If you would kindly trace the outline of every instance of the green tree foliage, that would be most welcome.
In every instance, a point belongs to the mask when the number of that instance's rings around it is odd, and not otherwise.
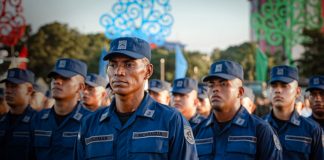
[[[160,79],[161,70],[160,66],[160,61],[163,57],[165,61],[165,80],[169,82],[171,82],[173,81],[175,66],[175,53],[163,48],[157,48],[152,50],[152,54],[151,63],[152,63],[154,67],[154,71],[152,76],[151,79]]]
[[[303,34],[309,38],[307,42],[306,40],[303,44],[305,51],[297,62],[300,73],[301,76],[305,77],[309,77],[313,75],[323,75],[324,73],[324,66],[323,68],[324,60],[324,33],[319,30],[304,30]]]
[[[254,80],[255,78],[255,61],[256,45],[253,43],[246,42],[242,44],[237,46],[232,46],[223,51],[218,50],[220,49],[215,49],[212,54],[211,57],[211,59],[213,62],[221,59],[225,59],[235,61],[239,63],[243,66],[244,72],[244,78],[247,80]]]
[[[79,59],[89,64],[89,72],[98,72],[98,62],[102,47],[106,44],[108,44],[108,40],[106,40],[102,34],[95,34],[85,35],[78,32],[77,30],[68,28],[67,24],[61,24],[57,22],[53,22],[55,23],[48,24],[41,27],[38,32],[31,36],[28,40],[29,57],[30,61],[28,65],[30,69],[31,69],[35,72],[37,76],[41,77],[45,77],[48,73],[53,67],[55,63],[58,58],[74,58]]]
[[[191,52],[187,51],[186,50],[184,54],[187,60],[188,64],[187,77],[190,77],[196,79],[197,81],[201,81],[203,77],[207,75],[209,70],[210,64],[210,56],[197,51]]]

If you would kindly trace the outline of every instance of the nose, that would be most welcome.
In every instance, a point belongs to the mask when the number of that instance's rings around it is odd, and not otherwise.
[[[122,65],[118,65],[118,66],[115,71],[115,76],[120,76],[125,75],[125,67]]]

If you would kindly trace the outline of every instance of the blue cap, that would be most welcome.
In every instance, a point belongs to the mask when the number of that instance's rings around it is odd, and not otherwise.
[[[199,83],[198,86],[198,98],[205,99],[203,98],[208,98],[208,86],[204,83]]]
[[[18,68],[13,68],[8,70],[7,78],[3,80],[0,81],[0,83],[9,82],[17,84],[25,83],[27,82],[33,84],[34,84],[35,80],[35,76],[33,72],[32,71]]]
[[[91,73],[92,74],[88,74],[86,78],[85,83],[90,86],[95,87],[101,86],[105,88],[108,82],[105,78],[97,74]]]
[[[293,81],[294,80],[298,81],[299,77],[298,76],[298,71],[296,67],[293,67],[285,65],[279,65],[281,66],[276,66],[272,68],[270,75],[270,84],[275,82],[277,81],[285,83],[289,83]]]
[[[106,60],[110,59],[112,56],[119,55],[123,55],[136,59],[141,59],[145,57],[149,60],[151,60],[151,48],[148,42],[139,38],[133,37],[120,37],[122,38],[118,38],[112,41],[110,45],[110,49],[106,56],[102,59]]]
[[[315,89],[324,90],[324,75],[319,75],[321,76],[315,76],[311,77],[309,81],[309,85],[307,89],[305,90],[308,91]]]
[[[53,77],[53,75],[57,74],[64,77],[69,78],[77,75],[78,74],[86,78],[87,72],[87,64],[81,61],[76,59],[65,58],[57,60],[56,64],[54,68],[48,75],[49,78]]]
[[[192,91],[193,90],[199,91],[198,90],[198,85],[196,80],[189,78],[182,78],[178,79],[175,79],[173,85],[172,89],[172,93],[179,93],[186,94]]]
[[[164,90],[169,91],[171,86],[171,84],[165,81],[162,81],[157,79],[153,79],[149,81],[149,85],[148,90],[150,90],[156,92],[160,92]]]
[[[216,77],[222,78],[227,80],[231,80],[237,78],[243,81],[244,80],[244,76],[243,67],[239,64],[233,61],[227,60],[221,60],[212,64],[210,68],[209,75],[208,75],[205,77],[203,79],[204,82]]]

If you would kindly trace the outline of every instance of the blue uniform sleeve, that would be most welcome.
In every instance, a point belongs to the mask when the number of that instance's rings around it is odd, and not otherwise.
[[[324,155],[323,140],[324,137],[322,129],[318,126],[316,127],[315,127],[312,133],[313,133],[312,149],[311,149],[312,151],[310,155],[311,156],[310,159],[324,159]]]
[[[197,150],[196,149],[194,137],[189,123],[180,113],[176,112],[171,118],[170,125],[170,138],[171,138],[169,146],[169,159],[174,159],[197,160],[198,158]]]
[[[278,137],[269,124],[260,124],[257,129],[257,152],[256,159],[264,159],[281,160],[283,159],[282,154],[282,147],[281,145]]]

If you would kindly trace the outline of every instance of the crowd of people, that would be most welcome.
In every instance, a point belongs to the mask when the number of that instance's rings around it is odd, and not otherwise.
[[[5,87],[0,89],[0,159],[42,159],[76,159],[175,159],[179,160],[204,159],[261,159],[278,160],[282,159],[319,160],[324,159],[324,75],[315,75],[310,78],[306,91],[309,95],[309,105],[313,113],[308,117],[301,114],[298,102],[303,102],[297,99],[303,96],[298,84],[299,78],[297,67],[282,65],[275,66],[271,69],[269,85],[269,101],[271,105],[271,109],[267,115],[260,117],[254,114],[256,107],[256,99],[252,89],[244,85],[244,70],[239,63],[229,60],[220,60],[213,63],[210,67],[209,72],[200,82],[188,77],[176,79],[171,83],[156,79],[150,79],[154,69],[151,63],[151,49],[149,43],[141,39],[133,37],[122,37],[111,41],[110,50],[104,58],[108,62],[107,71],[109,80],[94,73],[87,73],[87,64],[77,59],[65,58],[58,59],[53,69],[47,75],[51,80],[50,91],[44,94],[35,82],[35,75],[31,70],[15,68],[8,69],[6,78],[0,81]]]

